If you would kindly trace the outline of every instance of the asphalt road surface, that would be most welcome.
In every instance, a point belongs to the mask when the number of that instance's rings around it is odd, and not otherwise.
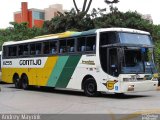
[[[83,92],[67,90],[57,89],[55,90],[50,88],[46,89],[42,88],[33,88],[29,90],[15,89],[13,84],[0,84],[1,91],[0,94],[0,114],[7,113],[28,113],[61,114],[126,114],[147,113],[160,113],[160,91],[154,91],[142,92],[126,94],[125,96],[117,96],[113,94],[103,94],[99,97],[86,97]]]

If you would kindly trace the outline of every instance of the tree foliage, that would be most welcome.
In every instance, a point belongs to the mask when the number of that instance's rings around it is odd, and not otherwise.
[[[67,31],[81,31],[85,30],[92,29],[94,28],[94,24],[92,19],[91,19],[90,15],[86,15],[86,17],[82,19],[81,19],[83,15],[81,14],[76,14],[76,12],[73,8],[70,12],[65,12],[64,14],[60,13],[59,12],[58,16],[54,17],[52,20],[48,21],[45,22],[43,27],[46,34],[47,33],[57,33]]]
[[[43,33],[42,29],[34,27],[30,29],[31,28],[26,27],[28,26],[27,23],[23,23],[19,24],[14,22],[9,23],[13,26],[6,29],[1,29],[0,32],[0,46],[2,46],[3,43],[7,41],[15,41],[24,40],[32,38],[36,36],[42,35]],[[1,47],[0,48],[1,50]]]

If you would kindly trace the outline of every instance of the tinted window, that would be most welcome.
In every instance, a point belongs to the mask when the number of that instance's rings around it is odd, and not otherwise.
[[[56,54],[57,53],[58,43],[57,41],[51,41],[50,44],[50,53],[52,54]]]
[[[43,45],[43,53],[45,54],[49,54],[50,53],[49,48],[49,42],[44,42]]]
[[[35,44],[30,44],[30,55],[35,55],[36,53],[36,51]]]
[[[67,52],[75,52],[75,43],[74,39],[68,39],[67,42]]]
[[[22,55],[26,56],[24,55],[28,55],[29,48],[28,50],[28,45],[19,45],[18,48],[18,55],[22,56]]]
[[[36,48],[35,52],[36,50],[36,55],[37,55],[41,54],[42,48],[41,50],[42,46],[42,43],[36,43]]]
[[[106,45],[111,44],[118,43],[118,40],[116,36],[117,36],[116,33],[117,32],[103,32],[101,33],[100,34],[100,45]]]
[[[17,54],[17,46],[10,46],[9,48],[9,52],[8,56],[16,56]]]
[[[95,51],[96,47],[96,37],[94,36],[86,36],[88,37],[84,37],[78,38],[77,43],[77,47],[79,52],[91,51]]]
[[[66,53],[67,51],[66,40],[60,40],[60,46],[59,53]]]
[[[86,51],[95,51],[96,49],[96,37],[94,36],[90,36],[92,37],[87,37],[86,40]]]
[[[86,37],[81,37],[77,39],[77,47],[79,52],[84,52],[86,50],[85,41]]]

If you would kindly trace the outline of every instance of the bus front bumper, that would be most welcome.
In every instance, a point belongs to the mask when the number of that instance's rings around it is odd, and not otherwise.
[[[121,83],[120,89],[121,88],[119,92],[122,93],[134,92],[147,91],[153,91],[157,90],[158,86],[158,81],[154,81],[148,80],[149,81],[145,81],[141,82],[143,81],[135,82],[125,82]]]

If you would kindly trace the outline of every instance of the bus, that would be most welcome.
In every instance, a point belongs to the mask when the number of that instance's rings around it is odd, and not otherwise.
[[[147,91],[156,90],[158,85],[157,72],[154,60],[154,47],[152,39],[150,33],[144,31],[126,28],[102,28],[100,29],[94,29],[86,31],[80,32],[68,31],[63,33],[53,34],[42,36],[37,37],[33,39],[26,40],[20,41],[15,41],[5,42],[2,47],[2,81],[9,83],[14,83],[16,88],[28,89],[29,86],[43,86],[57,88],[66,88],[70,89],[83,90],[86,96],[97,96],[101,92],[121,93],[119,94],[128,93],[142,91]]]
[[[0,51],[0,83],[1,81],[1,73],[2,75],[1,70],[1,59],[2,51]]]

